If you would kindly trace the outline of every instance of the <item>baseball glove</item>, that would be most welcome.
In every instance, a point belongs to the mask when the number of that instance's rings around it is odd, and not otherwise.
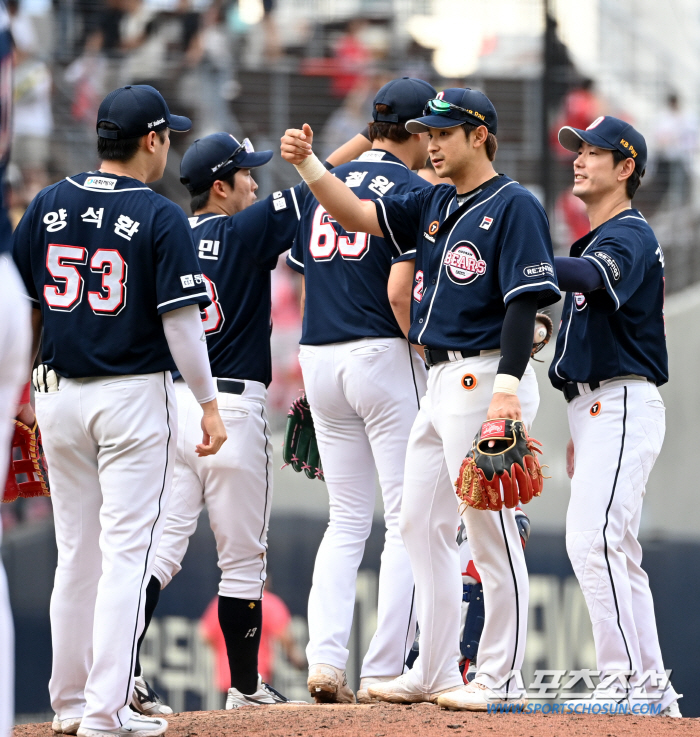
[[[12,454],[2,502],[14,502],[18,496],[25,498],[41,496],[50,496],[47,465],[41,441],[41,435],[36,422],[31,429],[18,420],[14,420],[14,435],[12,441]],[[19,449],[21,457],[14,461],[15,449]],[[27,481],[19,481],[20,476],[26,476]]]
[[[536,454],[541,453],[539,441],[529,437],[521,420],[495,419],[484,423],[474,439],[471,449],[462,463],[455,485],[457,495],[463,504],[462,511],[467,505],[479,510],[499,511],[504,506],[509,509],[528,502],[542,492],[544,475]]]
[[[296,472],[304,471],[308,478],[324,480],[312,415],[305,393],[294,401],[289,410],[288,415],[283,447],[283,458],[286,465],[291,465]]]
[[[533,343],[531,353],[531,358],[544,348],[551,338],[553,333],[553,323],[550,317],[544,313],[537,313],[535,320],[535,327]]]

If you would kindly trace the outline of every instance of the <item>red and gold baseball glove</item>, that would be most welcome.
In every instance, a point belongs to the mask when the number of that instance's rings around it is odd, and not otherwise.
[[[465,506],[470,506],[475,509],[497,511],[504,507],[513,508],[519,504],[525,504],[542,492],[544,476],[536,454],[541,453],[539,441],[529,437],[522,421],[507,419],[495,419],[483,423],[473,442],[472,447],[462,464],[455,485],[457,496]]]
[[[41,496],[50,496],[48,480],[48,471],[41,441],[41,435],[36,422],[32,429],[18,420],[14,420],[14,435],[12,441],[12,452],[9,469],[4,491],[3,503],[15,501],[18,496],[26,498]],[[15,451],[18,447],[21,453],[21,458],[14,460]],[[19,480],[22,476],[27,478],[23,481]]]

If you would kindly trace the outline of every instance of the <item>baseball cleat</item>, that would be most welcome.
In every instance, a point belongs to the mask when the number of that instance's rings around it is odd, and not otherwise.
[[[138,714],[133,714],[133,716],[119,728],[111,730],[104,730],[84,727],[80,727],[77,732],[77,737],[100,737],[111,736],[120,737],[124,736],[135,737],[157,737],[165,733],[168,727],[167,721],[161,718],[149,717]]]
[[[389,682],[394,680],[399,676],[385,676],[381,677],[367,677],[361,678],[360,687],[356,694],[357,703],[370,703],[375,702],[378,700],[371,697],[368,692],[369,687],[377,684]]]
[[[394,703],[416,703],[423,702],[436,703],[440,696],[460,687],[459,685],[433,692],[426,692],[417,687],[413,681],[411,671],[390,681],[369,686],[368,691],[369,696],[376,700]]]
[[[668,706],[659,713],[659,716],[665,717],[678,718],[683,718],[679,708],[678,701],[674,701]]]
[[[135,677],[134,689],[132,694],[131,707],[134,711],[146,716],[169,715],[173,713],[172,709],[164,703],[159,696],[150,686],[142,676]]]
[[[527,698],[504,699],[491,689],[480,683],[474,681],[448,693],[441,694],[437,700],[438,707],[453,710],[478,711],[487,711],[489,706],[500,705],[507,705],[515,710],[520,707],[524,708],[528,702]]]
[[[317,664],[310,666],[307,684],[309,692],[314,698],[317,703],[356,703],[354,694],[347,684],[347,679],[345,671],[327,664]]]
[[[78,717],[62,719],[55,715],[52,722],[52,729],[55,734],[59,734],[76,735],[81,723],[82,718]]]
[[[246,695],[234,688],[229,688],[225,708],[227,710],[236,709],[245,706],[255,706],[285,704],[305,704],[308,702],[298,701],[292,701],[288,699],[269,685],[263,682],[261,676],[258,676],[257,690],[252,695]]]

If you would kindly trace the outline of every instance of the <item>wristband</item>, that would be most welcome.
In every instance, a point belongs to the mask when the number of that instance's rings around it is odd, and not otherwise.
[[[295,166],[304,181],[309,185],[310,185],[317,181],[324,176],[327,170],[323,164],[313,152],[308,157],[303,160],[301,164]]]
[[[506,393],[516,395],[520,380],[509,374],[497,374],[494,382],[493,393]]]

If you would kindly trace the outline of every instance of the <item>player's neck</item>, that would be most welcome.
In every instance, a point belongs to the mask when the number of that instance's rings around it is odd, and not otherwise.
[[[132,178],[144,183],[151,181],[150,176],[151,174],[150,167],[137,156],[132,159],[128,162],[110,161],[102,161],[98,170],[103,173]]]
[[[218,202],[211,202],[212,199],[210,195],[210,200],[205,207],[194,212],[195,217],[207,214],[212,214],[229,216],[237,213],[231,212]]]
[[[497,175],[491,161],[487,160],[481,161],[477,164],[468,166],[459,171],[454,172],[450,175],[458,194],[465,194],[474,190]]]
[[[624,195],[616,197],[608,197],[595,202],[585,202],[586,210],[590,225],[591,230],[594,230],[601,225],[625,210],[631,209],[632,205],[630,200]]]
[[[404,144],[397,143],[388,139],[383,139],[381,140],[376,140],[372,142],[372,149],[378,149],[386,151],[397,158],[406,166],[410,169],[414,167],[413,152],[409,150]]]

